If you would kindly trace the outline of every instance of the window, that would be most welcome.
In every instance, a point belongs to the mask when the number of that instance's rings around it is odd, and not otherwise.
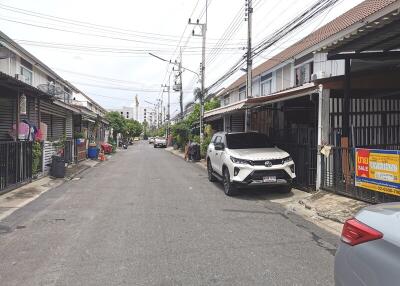
[[[246,97],[246,86],[242,86],[244,87],[239,88],[239,101],[245,99]]]
[[[228,105],[230,102],[230,95],[229,94],[225,96],[224,99],[224,105]]]
[[[20,73],[23,77],[24,78],[24,82],[29,84],[32,85],[33,76],[33,72],[27,68],[21,65],[20,69]]]
[[[272,86],[272,73],[271,73],[261,76],[261,96],[263,96],[271,94],[272,90],[271,88]]]
[[[218,143],[222,142],[222,137],[221,136],[217,136],[214,141],[213,143]]]
[[[242,149],[263,148],[272,148],[275,146],[274,145],[270,143],[267,136],[263,134],[257,133],[239,133],[235,134],[227,134],[226,137],[227,145],[229,149]]]
[[[313,62],[309,62],[309,63],[304,64],[296,68],[295,69],[296,86],[303,85],[301,84],[307,83],[311,81],[311,76],[313,72]]]

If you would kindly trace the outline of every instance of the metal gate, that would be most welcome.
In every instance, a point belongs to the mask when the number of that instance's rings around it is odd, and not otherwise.
[[[296,178],[295,183],[297,187],[304,189],[315,189],[316,181],[317,146],[316,145],[316,128],[297,128],[295,129],[279,129],[281,130],[271,129],[269,135],[272,142],[279,148],[288,152],[295,162],[296,174]]]
[[[32,142],[28,141],[11,141],[9,142],[0,142],[0,193],[5,191],[22,183],[30,181],[32,177]]]

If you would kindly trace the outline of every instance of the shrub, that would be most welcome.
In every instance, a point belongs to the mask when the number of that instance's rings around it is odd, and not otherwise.
[[[39,141],[35,141],[33,144],[32,157],[33,157],[32,164],[32,174],[34,175],[40,172],[41,161],[42,157],[42,149],[41,144]]]

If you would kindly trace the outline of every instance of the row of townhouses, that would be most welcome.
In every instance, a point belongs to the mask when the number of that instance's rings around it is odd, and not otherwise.
[[[243,75],[216,95],[220,99],[221,107],[205,113],[205,120],[212,125],[214,130],[235,131],[252,130],[268,134],[276,145],[290,152],[296,163],[297,183],[300,187],[332,191],[370,201],[384,201],[398,198],[400,191],[396,186],[390,190],[375,191],[357,187],[355,181],[354,148],[376,148],[390,150],[400,150],[400,1],[392,0],[366,0],[355,7],[253,69],[252,97],[246,96],[246,77]]]
[[[108,123],[105,118],[106,110],[70,83],[61,77],[46,65],[7,36],[0,31],[0,192],[4,191],[31,180],[33,176],[46,174],[49,170],[53,155],[63,149],[61,154],[67,163],[77,162],[86,158],[86,150],[90,142],[98,143],[106,140]],[[32,159],[40,154],[39,162]],[[74,140],[77,136],[81,140]],[[32,170],[38,172],[34,175]],[[59,148],[61,143],[64,148]],[[36,146],[40,146],[38,151]]]

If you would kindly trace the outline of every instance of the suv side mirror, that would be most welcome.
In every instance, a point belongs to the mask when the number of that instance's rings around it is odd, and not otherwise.
[[[220,142],[216,143],[214,145],[215,150],[224,150],[225,146],[224,143]]]

